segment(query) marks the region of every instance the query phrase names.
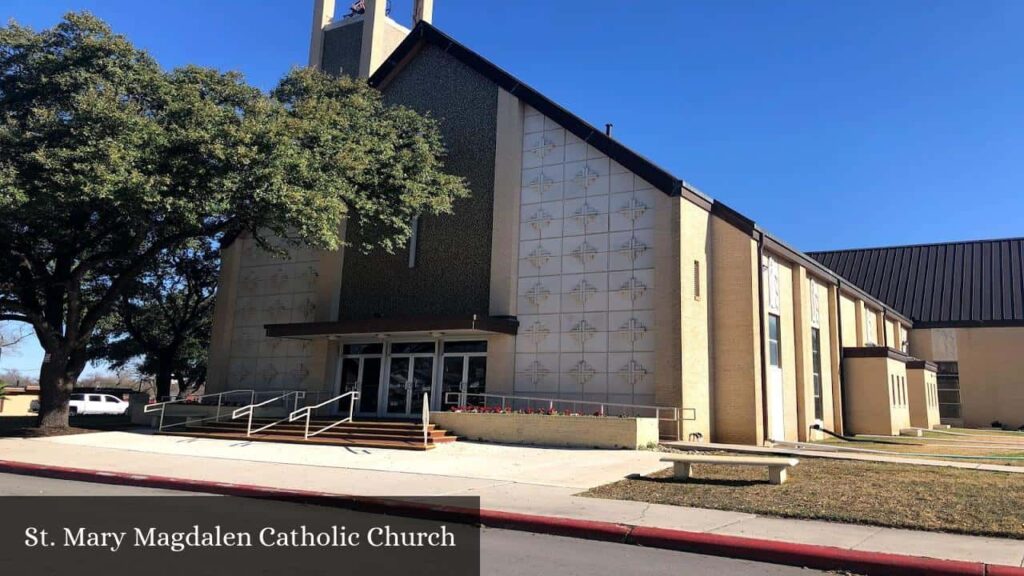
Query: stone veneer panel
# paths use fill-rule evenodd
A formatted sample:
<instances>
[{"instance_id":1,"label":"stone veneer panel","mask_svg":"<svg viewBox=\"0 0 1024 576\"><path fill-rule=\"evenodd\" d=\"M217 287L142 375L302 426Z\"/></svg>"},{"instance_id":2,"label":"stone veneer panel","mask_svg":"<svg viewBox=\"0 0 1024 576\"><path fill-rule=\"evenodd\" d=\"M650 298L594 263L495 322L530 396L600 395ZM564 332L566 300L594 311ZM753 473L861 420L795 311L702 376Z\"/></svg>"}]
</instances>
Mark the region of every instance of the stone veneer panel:
<instances>
[{"instance_id":1,"label":"stone veneer panel","mask_svg":"<svg viewBox=\"0 0 1024 576\"><path fill-rule=\"evenodd\" d=\"M655 404L654 358L654 209L659 191L528 105L525 110L517 292L520 327L516 341L515 394L624 403Z\"/></svg>"}]
</instances>

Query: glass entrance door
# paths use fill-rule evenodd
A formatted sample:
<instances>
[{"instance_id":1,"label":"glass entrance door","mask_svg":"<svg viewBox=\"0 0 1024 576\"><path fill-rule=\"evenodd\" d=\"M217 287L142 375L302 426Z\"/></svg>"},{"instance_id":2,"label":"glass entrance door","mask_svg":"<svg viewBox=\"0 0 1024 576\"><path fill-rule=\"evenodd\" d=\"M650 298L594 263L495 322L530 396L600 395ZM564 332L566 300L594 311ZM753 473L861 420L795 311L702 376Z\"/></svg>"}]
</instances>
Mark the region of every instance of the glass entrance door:
<instances>
[{"instance_id":1,"label":"glass entrance door","mask_svg":"<svg viewBox=\"0 0 1024 576\"><path fill-rule=\"evenodd\" d=\"M478 395L486 393L486 341L454 341L445 343L442 364L442 385L440 407L444 411L463 402L457 394L464 391L468 394L465 398L465 405L485 405L485 398Z\"/></svg>"},{"instance_id":2,"label":"glass entrance door","mask_svg":"<svg viewBox=\"0 0 1024 576\"><path fill-rule=\"evenodd\" d=\"M386 414L393 416L419 416L423 406L423 394L432 392L434 366L435 342L425 343L392 343L389 363L388 376Z\"/></svg>"},{"instance_id":3,"label":"glass entrance door","mask_svg":"<svg viewBox=\"0 0 1024 576\"><path fill-rule=\"evenodd\" d=\"M376 416L378 414L383 353L383 345L379 343L371 344L352 344L344 346L341 370L341 380L339 388L339 394L351 391L359 391L359 401L357 405L357 412L362 415ZM339 412L347 412L348 408L347 399L344 406L337 406Z\"/></svg>"}]
</instances>

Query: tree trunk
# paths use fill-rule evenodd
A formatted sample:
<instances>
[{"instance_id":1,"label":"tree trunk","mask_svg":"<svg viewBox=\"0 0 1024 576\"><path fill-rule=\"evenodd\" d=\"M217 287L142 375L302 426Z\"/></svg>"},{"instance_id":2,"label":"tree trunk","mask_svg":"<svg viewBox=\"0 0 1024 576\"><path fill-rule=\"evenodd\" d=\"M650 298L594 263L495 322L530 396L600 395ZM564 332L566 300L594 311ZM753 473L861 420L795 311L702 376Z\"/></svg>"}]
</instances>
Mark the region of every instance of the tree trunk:
<instances>
[{"instance_id":1,"label":"tree trunk","mask_svg":"<svg viewBox=\"0 0 1024 576\"><path fill-rule=\"evenodd\" d=\"M69 427L69 411L68 400L83 367L70 360L71 354L64 349L52 352L46 352L41 366L39 379L40 395L40 405L37 426L44 429L64 429Z\"/></svg>"},{"instance_id":2,"label":"tree trunk","mask_svg":"<svg viewBox=\"0 0 1024 576\"><path fill-rule=\"evenodd\" d=\"M172 369L172 363L169 359L160 358L158 362L156 378L156 391L157 401L164 401L169 399L171 387L173 370Z\"/></svg>"}]
</instances>

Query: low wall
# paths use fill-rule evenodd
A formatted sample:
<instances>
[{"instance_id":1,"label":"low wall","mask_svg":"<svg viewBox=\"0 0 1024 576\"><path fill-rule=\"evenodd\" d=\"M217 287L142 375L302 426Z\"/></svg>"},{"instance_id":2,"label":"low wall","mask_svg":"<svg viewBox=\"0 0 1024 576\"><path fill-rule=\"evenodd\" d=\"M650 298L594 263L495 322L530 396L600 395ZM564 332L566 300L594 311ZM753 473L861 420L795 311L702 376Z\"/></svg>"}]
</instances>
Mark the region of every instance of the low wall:
<instances>
[{"instance_id":1,"label":"low wall","mask_svg":"<svg viewBox=\"0 0 1024 576\"><path fill-rule=\"evenodd\" d=\"M459 412L433 412L430 417L432 422L461 438L504 443L587 448L619 448L636 449L656 445L659 439L658 420L654 418L631 418L529 414L490 414Z\"/></svg>"},{"instance_id":2,"label":"low wall","mask_svg":"<svg viewBox=\"0 0 1024 576\"><path fill-rule=\"evenodd\" d=\"M10 394L0 397L0 415L5 416L25 416L35 414L28 410L32 401L38 398L38 394Z\"/></svg>"}]
</instances>

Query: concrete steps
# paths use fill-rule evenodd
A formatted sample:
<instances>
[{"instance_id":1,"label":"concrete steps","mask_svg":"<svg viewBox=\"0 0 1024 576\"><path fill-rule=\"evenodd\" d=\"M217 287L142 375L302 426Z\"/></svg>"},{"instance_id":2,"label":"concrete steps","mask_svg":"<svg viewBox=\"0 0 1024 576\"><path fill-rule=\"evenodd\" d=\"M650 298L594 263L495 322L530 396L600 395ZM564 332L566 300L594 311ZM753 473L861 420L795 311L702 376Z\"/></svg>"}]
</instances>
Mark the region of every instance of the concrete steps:
<instances>
[{"instance_id":1,"label":"concrete steps","mask_svg":"<svg viewBox=\"0 0 1024 576\"><path fill-rule=\"evenodd\" d=\"M184 428L166 430L161 434L191 437L304 444L420 450L431 450L439 444L454 442L458 438L432 424L428 425L427 440L425 445L422 425L412 422L376 421L360 421L341 424L308 439L304 438L305 422L281 422L264 431L247 436L247 420L208 422ZM310 431L315 431L331 424L333 420L318 419L310 421ZM253 419L254 429L275 421L271 419Z\"/></svg>"}]
</instances>

